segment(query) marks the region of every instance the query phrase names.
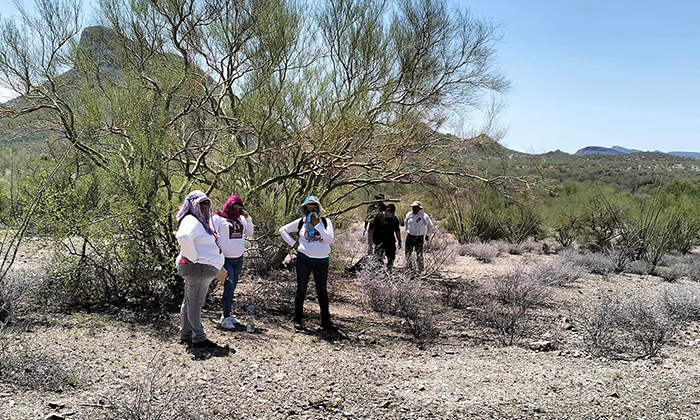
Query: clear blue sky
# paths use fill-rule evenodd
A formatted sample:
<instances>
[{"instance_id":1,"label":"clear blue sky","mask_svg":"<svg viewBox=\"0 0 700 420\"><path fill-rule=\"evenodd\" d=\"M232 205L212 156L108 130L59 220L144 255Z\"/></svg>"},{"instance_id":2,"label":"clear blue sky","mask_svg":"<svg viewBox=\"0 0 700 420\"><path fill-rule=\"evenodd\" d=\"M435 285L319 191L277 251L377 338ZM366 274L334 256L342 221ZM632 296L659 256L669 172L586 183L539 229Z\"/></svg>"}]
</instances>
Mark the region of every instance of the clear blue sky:
<instances>
[{"instance_id":1,"label":"clear blue sky","mask_svg":"<svg viewBox=\"0 0 700 420\"><path fill-rule=\"evenodd\" d=\"M508 106L499 121L510 130L502 142L510 148L538 153L558 149L572 153L586 145L620 146L645 150L679 150L700 152L700 0L651 1L647 0L448 0L455 6L469 8L474 16L489 18L502 24L503 41L498 45L500 65L515 87L507 97ZM10 0L0 0L0 14L4 17L15 12ZM34 1L24 0L29 8Z\"/></svg>"},{"instance_id":2,"label":"clear blue sky","mask_svg":"<svg viewBox=\"0 0 700 420\"><path fill-rule=\"evenodd\" d=\"M514 150L541 152L559 149L571 153L587 145L620 146L645 150L663 150L700 151L700 0L638 1L622 0L557 1L533 0L451 0L453 4L469 8L474 16L485 17L501 23L504 37L498 48L502 67L514 86L514 91L507 96L508 106L500 122L510 129L502 143Z\"/></svg>"}]
</instances>

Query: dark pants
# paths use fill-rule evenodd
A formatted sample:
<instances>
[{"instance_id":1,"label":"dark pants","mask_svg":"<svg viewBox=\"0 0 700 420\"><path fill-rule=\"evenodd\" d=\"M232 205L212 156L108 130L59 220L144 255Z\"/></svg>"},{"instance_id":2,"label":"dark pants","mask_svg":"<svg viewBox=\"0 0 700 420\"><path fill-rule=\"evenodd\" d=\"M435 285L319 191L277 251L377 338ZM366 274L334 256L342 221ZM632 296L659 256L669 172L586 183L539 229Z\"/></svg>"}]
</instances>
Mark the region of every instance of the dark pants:
<instances>
[{"instance_id":1,"label":"dark pants","mask_svg":"<svg viewBox=\"0 0 700 420\"><path fill-rule=\"evenodd\" d=\"M387 259L387 269L392 270L396 255L396 246L395 242L391 241L387 241L375 245L375 252L377 257L383 262L384 255Z\"/></svg>"},{"instance_id":2,"label":"dark pants","mask_svg":"<svg viewBox=\"0 0 700 420\"><path fill-rule=\"evenodd\" d=\"M302 257L298 257L296 263L297 285L295 300L295 322L301 322L303 318L303 306L311 273L313 272L316 291L317 293L321 316L321 323L322 327L331 325L329 309L329 302L327 290L327 284L329 264L328 260L321 262L315 261Z\"/></svg>"},{"instance_id":3,"label":"dark pants","mask_svg":"<svg viewBox=\"0 0 700 420\"><path fill-rule=\"evenodd\" d=\"M422 236L407 235L406 242L405 254L408 268L412 269L413 267L411 255L415 248L418 269L421 273L424 268L423 249L424 237Z\"/></svg>"}]
</instances>

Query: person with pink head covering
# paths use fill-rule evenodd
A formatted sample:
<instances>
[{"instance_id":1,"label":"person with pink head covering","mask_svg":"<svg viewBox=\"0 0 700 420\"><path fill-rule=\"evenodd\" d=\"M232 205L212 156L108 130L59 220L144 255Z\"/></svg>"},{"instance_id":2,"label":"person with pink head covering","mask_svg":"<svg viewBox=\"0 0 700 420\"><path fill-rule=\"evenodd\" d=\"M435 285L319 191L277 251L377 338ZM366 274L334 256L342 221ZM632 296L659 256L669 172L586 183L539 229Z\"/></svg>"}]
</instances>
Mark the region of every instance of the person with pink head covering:
<instances>
[{"instance_id":1,"label":"person with pink head covering","mask_svg":"<svg viewBox=\"0 0 700 420\"><path fill-rule=\"evenodd\" d=\"M211 201L202 191L196 190L188 194L177 214L178 229L175 235L180 246L180 254L177 260L177 273L185 279L184 297L181 309L181 320L180 343L191 343L193 347L213 348L218 346L207 338L202 325L202 310L211 281L217 276L224 263L224 257L218 244L217 235L212 224Z\"/></svg>"},{"instance_id":2,"label":"person with pink head covering","mask_svg":"<svg viewBox=\"0 0 700 420\"><path fill-rule=\"evenodd\" d=\"M254 225L251 217L245 209L243 199L236 195L232 195L228 199L221 210L216 212L213 217L213 223L215 230L219 236L219 241L225 260L223 267L227 272L227 277L224 283L224 289L222 297L222 311L221 326L226 329L234 329L239 322L231 313L234 292L241 274L245 249L245 237L252 237L254 233Z\"/></svg>"}]
</instances>

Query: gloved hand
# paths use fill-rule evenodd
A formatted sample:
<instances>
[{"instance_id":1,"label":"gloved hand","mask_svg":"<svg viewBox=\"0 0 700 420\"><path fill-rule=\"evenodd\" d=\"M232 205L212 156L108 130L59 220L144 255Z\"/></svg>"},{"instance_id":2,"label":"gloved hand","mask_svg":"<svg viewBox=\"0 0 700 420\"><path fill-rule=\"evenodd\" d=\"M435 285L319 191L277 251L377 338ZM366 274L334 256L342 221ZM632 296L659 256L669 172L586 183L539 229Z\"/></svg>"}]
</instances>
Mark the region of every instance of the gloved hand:
<instances>
[{"instance_id":1,"label":"gloved hand","mask_svg":"<svg viewBox=\"0 0 700 420\"><path fill-rule=\"evenodd\" d=\"M365 236L367 231L366 227L363 231L362 236Z\"/></svg>"},{"instance_id":2,"label":"gloved hand","mask_svg":"<svg viewBox=\"0 0 700 420\"><path fill-rule=\"evenodd\" d=\"M398 249L402 249L402 243L400 240L398 243Z\"/></svg>"},{"instance_id":3,"label":"gloved hand","mask_svg":"<svg viewBox=\"0 0 700 420\"><path fill-rule=\"evenodd\" d=\"M427 244L430 240L430 237L431 236L427 235L425 237L425 241Z\"/></svg>"}]
</instances>

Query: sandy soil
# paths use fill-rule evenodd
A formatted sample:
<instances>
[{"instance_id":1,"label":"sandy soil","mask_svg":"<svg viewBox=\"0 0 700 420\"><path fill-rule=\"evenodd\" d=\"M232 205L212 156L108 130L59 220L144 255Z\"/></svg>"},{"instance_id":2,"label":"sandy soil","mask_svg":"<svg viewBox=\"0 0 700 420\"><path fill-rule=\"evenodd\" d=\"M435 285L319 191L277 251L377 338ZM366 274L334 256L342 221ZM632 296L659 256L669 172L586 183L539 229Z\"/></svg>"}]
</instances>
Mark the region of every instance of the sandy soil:
<instances>
[{"instance_id":1,"label":"sandy soil","mask_svg":"<svg viewBox=\"0 0 700 420\"><path fill-rule=\"evenodd\" d=\"M205 328L211 339L225 347L206 353L176 343L180 315L174 312L159 318L117 310L98 314L73 313L29 316L27 329L11 333L6 352L24 355L33 361L27 368L35 370L32 385L6 381L0 382L0 419L43 419L52 411L70 419L134 418L143 419L197 418L202 419L257 418L284 419L348 418L605 419L700 419L700 325L693 324L663 349L659 358L619 362L589 355L568 308L591 304L608 293L649 293L665 285L659 277L622 275L604 277L589 274L567 287L551 288L551 303L535 312L531 332L512 347L500 346L486 328L476 325L468 310L441 307L436 317L441 336L432 344L420 347L401 329L401 319L376 314L362 305L361 293L354 278L334 276L331 312L343 335L326 335L318 331L317 302L308 299L306 306L309 322L306 333L294 332L291 322L282 315L264 314L257 317L258 333L218 329L220 288L205 311ZM484 284L519 263L536 264L554 256L531 254L501 256L488 265L453 252L439 257L441 245L455 246L449 238L432 249L430 258L444 262L443 275ZM357 260L361 240L359 227L353 225L337 245L344 259ZM554 351L541 352L530 350L527 343L543 339L556 342ZM243 295L256 288L256 280L245 275L237 293ZM238 297L237 308L246 305ZM401 255L396 265L405 265Z\"/></svg>"}]
</instances>

